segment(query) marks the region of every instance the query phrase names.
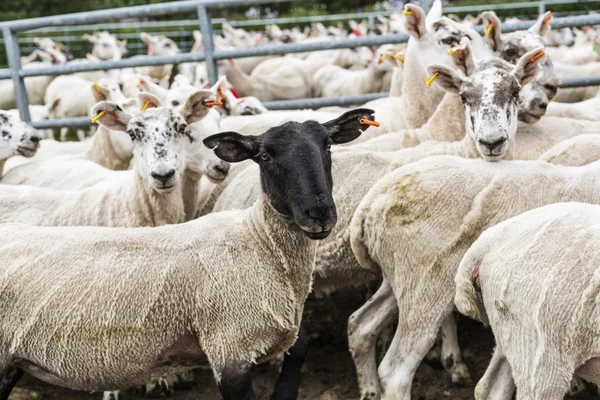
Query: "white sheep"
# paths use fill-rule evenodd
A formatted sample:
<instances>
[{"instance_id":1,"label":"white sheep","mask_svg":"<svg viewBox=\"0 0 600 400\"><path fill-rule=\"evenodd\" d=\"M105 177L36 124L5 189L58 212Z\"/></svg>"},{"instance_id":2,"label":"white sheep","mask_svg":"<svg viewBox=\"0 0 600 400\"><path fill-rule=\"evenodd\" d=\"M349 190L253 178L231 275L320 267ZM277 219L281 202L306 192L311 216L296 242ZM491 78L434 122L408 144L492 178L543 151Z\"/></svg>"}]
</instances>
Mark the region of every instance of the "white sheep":
<instances>
[{"instance_id":1,"label":"white sheep","mask_svg":"<svg viewBox=\"0 0 600 400\"><path fill-rule=\"evenodd\" d=\"M75 389L94 391L129 387L206 364L211 367L224 400L254 398L250 377L251 366L288 349L296 340L304 303L311 287L316 245L314 239L325 238L335 224L335 207L331 195L329 144L346 142L360 135L359 118L369 118L370 110L356 110L324 125L312 122L273 128L259 138L250 138L230 132L212 136L204 140L223 160L234 163L251 158L260 164L264 180L272 182L251 209L210 215L189 223L156 228L32 227L16 224L1 225L0 235L6 238L0 253L6 274L0 274L1 288L10 280L11 298L3 297L1 311L4 321L13 321L0 327L0 341L11 346L1 346L0 369L8 394L24 370L43 380ZM51 250L41 257L31 248ZM269 156L275 143L278 158ZM24 255L29 258L24 267L20 261ZM39 304L53 305L47 310ZM291 198L281 193L294 193Z\"/></svg>"},{"instance_id":2,"label":"white sheep","mask_svg":"<svg viewBox=\"0 0 600 400\"><path fill-rule=\"evenodd\" d=\"M490 393L502 394L503 398L511 398L516 386L518 399L564 399L573 375L595 383L600 383L599 364L600 341L595 333L600 312L596 300L599 284L596 246L600 238L600 206L580 203L558 203L535 209L505 221L484 231L466 253L456 275L456 304L460 311L491 326L496 340L493 359L484 377L476 387L475 399L489 398Z\"/></svg>"},{"instance_id":3,"label":"white sheep","mask_svg":"<svg viewBox=\"0 0 600 400\"><path fill-rule=\"evenodd\" d=\"M105 102L98 103L93 109L94 114L103 113L99 122L107 128L127 132L133 143L134 162L132 171L108 171L90 161L82 160L56 163L57 168L75 171L70 175L81 173L80 169L101 170L96 173L88 173L78 181L83 190L65 191L24 186L5 186L0 197L0 207L7 210L1 220L5 222L21 222L36 225L85 225L134 227L158 225L183 222L185 217L181 181L186 166L194 163L192 174L201 174L208 169L201 155L193 154L190 161L186 148L194 149L193 140L188 125L203 119L210 112L203 103L207 93L201 91L191 97L183 110L183 115L164 108L151 108L134 116L121 110L115 103ZM77 176L66 176L54 185L65 186L65 181L77 180ZM191 202L199 204L195 197Z\"/></svg>"},{"instance_id":4,"label":"white sheep","mask_svg":"<svg viewBox=\"0 0 600 400\"><path fill-rule=\"evenodd\" d=\"M40 149L34 157L27 159L20 157L15 157L8 161L5 167L7 172L19 166L37 161L46 160L59 156L67 156L90 160L110 169L119 170L128 169L132 158L132 142L120 132L111 131L101 126L92 138L79 142L59 142L52 140L42 140ZM138 107L136 99L125 99L116 86L95 85L88 83L89 87L98 102L106 100L116 102L124 110L130 112L137 112L147 99L145 95L137 95L142 105ZM13 178L20 183L25 179L34 176L37 172L21 167L19 177ZM6 180L12 180L12 177L7 176ZM36 168L30 166L26 168Z\"/></svg>"},{"instance_id":5,"label":"white sheep","mask_svg":"<svg viewBox=\"0 0 600 400\"><path fill-rule=\"evenodd\" d=\"M600 135L596 134L582 134L563 141L559 143L541 155L538 159L544 161L554 164L560 165L579 166L587 165L600 159Z\"/></svg>"}]
</instances>

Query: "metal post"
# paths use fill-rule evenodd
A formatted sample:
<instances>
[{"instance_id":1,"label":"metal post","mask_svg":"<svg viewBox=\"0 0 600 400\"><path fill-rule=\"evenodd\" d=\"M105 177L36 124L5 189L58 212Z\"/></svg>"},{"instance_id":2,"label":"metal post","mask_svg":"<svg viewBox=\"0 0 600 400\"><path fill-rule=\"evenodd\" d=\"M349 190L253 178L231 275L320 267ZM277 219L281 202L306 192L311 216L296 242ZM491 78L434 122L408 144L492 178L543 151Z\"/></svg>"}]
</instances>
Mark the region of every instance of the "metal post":
<instances>
[{"instance_id":1,"label":"metal post","mask_svg":"<svg viewBox=\"0 0 600 400\"><path fill-rule=\"evenodd\" d=\"M5 41L6 50L10 71L11 77L14 87L14 93L21 120L28 123L31 121L28 105L28 100L24 80L19 73L21 68L20 51L17 34L8 27L3 27L3 34Z\"/></svg>"},{"instance_id":2,"label":"metal post","mask_svg":"<svg viewBox=\"0 0 600 400\"><path fill-rule=\"evenodd\" d=\"M205 61L210 84L213 85L217 83L218 79L218 69L216 61L213 56L214 50L213 34L211 16L206 7L201 5L197 7L197 11L200 28L202 35L203 52L205 57Z\"/></svg>"},{"instance_id":3,"label":"metal post","mask_svg":"<svg viewBox=\"0 0 600 400\"><path fill-rule=\"evenodd\" d=\"M371 14L368 16L368 20L369 28L373 31L375 31L376 28L375 17L373 14Z\"/></svg>"},{"instance_id":4,"label":"metal post","mask_svg":"<svg viewBox=\"0 0 600 400\"><path fill-rule=\"evenodd\" d=\"M543 0L539 1L538 10L538 12L541 16L541 14L545 13L546 9L545 2L546 1Z\"/></svg>"}]
</instances>

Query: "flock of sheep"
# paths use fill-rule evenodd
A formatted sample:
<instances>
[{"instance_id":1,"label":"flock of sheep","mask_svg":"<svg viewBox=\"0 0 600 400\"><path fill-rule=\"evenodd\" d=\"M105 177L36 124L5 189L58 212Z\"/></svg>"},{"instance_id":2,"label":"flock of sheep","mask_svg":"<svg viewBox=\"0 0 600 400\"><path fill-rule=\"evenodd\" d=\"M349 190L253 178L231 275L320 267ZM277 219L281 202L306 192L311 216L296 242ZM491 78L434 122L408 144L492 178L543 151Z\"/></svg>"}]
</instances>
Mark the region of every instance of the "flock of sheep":
<instances>
[{"instance_id":1,"label":"flock of sheep","mask_svg":"<svg viewBox=\"0 0 600 400\"><path fill-rule=\"evenodd\" d=\"M490 325L497 342L490 364L475 390L475 399L545 399L562 399L577 378L600 385L600 273L596 271L600 225L600 104L597 87L558 90L561 77L600 76L600 56L595 29L551 31L552 13L543 13L529 30L501 35L501 22L492 11L464 21L442 16L441 1L436 0L428 14L413 4L378 25L377 33L408 32L408 44L226 61L219 64L221 80L210 87L203 62L25 79L34 120L89 115L99 126L79 142L56 141L19 120L11 81L0 82L0 175L0 365L0 400L6 400L24 372L53 384L86 391L104 391L104 399L118 399L120 390L144 384L151 391L161 379L186 380L191 369L209 365L224 400L256 399L251 382L252 365L286 354L272 399L295 400L308 345L300 330L304 303L310 291L318 296L379 281L379 290L348 320L348 337L362 400L409 399L416 369L441 337L440 360L455 384L470 379L458 342L454 310ZM340 27L283 30L274 25L259 33L226 27L214 40L220 49L377 34L354 22L350 34ZM261 101L368 93L389 89L390 96L355 108L268 112ZM39 50L21 60L25 68L41 64L76 63L62 44L43 38L36 40ZM127 46L105 31L86 37L94 45L88 60L115 60L123 57ZM180 51L172 39L142 33L149 55L173 55ZM376 357L377 338L396 320L394 337L380 364ZM193 51L202 51L200 34L196 31ZM472 28L476 23L485 26L483 37Z\"/></svg>"}]
</instances>

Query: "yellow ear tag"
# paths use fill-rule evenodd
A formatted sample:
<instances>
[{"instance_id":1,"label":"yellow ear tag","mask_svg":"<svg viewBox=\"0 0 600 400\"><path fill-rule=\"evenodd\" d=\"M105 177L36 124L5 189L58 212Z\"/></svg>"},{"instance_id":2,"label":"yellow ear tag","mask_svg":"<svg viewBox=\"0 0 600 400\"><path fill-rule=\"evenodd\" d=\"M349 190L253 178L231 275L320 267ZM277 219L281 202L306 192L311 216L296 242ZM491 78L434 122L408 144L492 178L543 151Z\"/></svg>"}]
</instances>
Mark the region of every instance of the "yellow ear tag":
<instances>
[{"instance_id":1,"label":"yellow ear tag","mask_svg":"<svg viewBox=\"0 0 600 400\"><path fill-rule=\"evenodd\" d=\"M136 86L136 88L140 88L144 83L144 81L140 80Z\"/></svg>"},{"instance_id":2,"label":"yellow ear tag","mask_svg":"<svg viewBox=\"0 0 600 400\"><path fill-rule=\"evenodd\" d=\"M536 61L538 59L544 56L545 54L545 52L544 51L540 51L539 53L534 56L530 59L530 63L532 63Z\"/></svg>"},{"instance_id":3,"label":"yellow ear tag","mask_svg":"<svg viewBox=\"0 0 600 400\"><path fill-rule=\"evenodd\" d=\"M398 55L394 55L394 59L398 60L404 63L405 62L405 58L402 56Z\"/></svg>"},{"instance_id":4,"label":"yellow ear tag","mask_svg":"<svg viewBox=\"0 0 600 400\"><path fill-rule=\"evenodd\" d=\"M453 55L457 53L462 53L463 50L461 49L460 45L456 45L449 49L447 52L448 55Z\"/></svg>"},{"instance_id":5,"label":"yellow ear tag","mask_svg":"<svg viewBox=\"0 0 600 400\"><path fill-rule=\"evenodd\" d=\"M91 122L94 123L95 123L102 117L106 114L106 111L100 111L97 115L91 118Z\"/></svg>"},{"instance_id":6,"label":"yellow ear tag","mask_svg":"<svg viewBox=\"0 0 600 400\"><path fill-rule=\"evenodd\" d=\"M386 60L391 58L392 56L388 54L385 54L381 55L380 59L382 60Z\"/></svg>"},{"instance_id":7,"label":"yellow ear tag","mask_svg":"<svg viewBox=\"0 0 600 400\"><path fill-rule=\"evenodd\" d=\"M489 35L491 31L494 26L493 22L492 24L491 22L488 27L485 29L484 33L487 37Z\"/></svg>"},{"instance_id":8,"label":"yellow ear tag","mask_svg":"<svg viewBox=\"0 0 600 400\"><path fill-rule=\"evenodd\" d=\"M167 81L170 80L170 76L169 75L165 75L162 79L163 81Z\"/></svg>"},{"instance_id":9,"label":"yellow ear tag","mask_svg":"<svg viewBox=\"0 0 600 400\"><path fill-rule=\"evenodd\" d=\"M140 111L141 112L142 112L146 111L148 107L151 103L150 99L149 101L148 99L144 104Z\"/></svg>"},{"instance_id":10,"label":"yellow ear tag","mask_svg":"<svg viewBox=\"0 0 600 400\"><path fill-rule=\"evenodd\" d=\"M94 89L98 92L97 93L101 94L101 90L99 86L95 81L93 84Z\"/></svg>"},{"instance_id":11,"label":"yellow ear tag","mask_svg":"<svg viewBox=\"0 0 600 400\"><path fill-rule=\"evenodd\" d=\"M430 87L432 83L438 78L440 74L439 72L435 72L431 77L427 79L426 84L426 86Z\"/></svg>"},{"instance_id":12,"label":"yellow ear tag","mask_svg":"<svg viewBox=\"0 0 600 400\"><path fill-rule=\"evenodd\" d=\"M403 10L402 13L404 15L413 15L413 12L408 10Z\"/></svg>"}]
</instances>

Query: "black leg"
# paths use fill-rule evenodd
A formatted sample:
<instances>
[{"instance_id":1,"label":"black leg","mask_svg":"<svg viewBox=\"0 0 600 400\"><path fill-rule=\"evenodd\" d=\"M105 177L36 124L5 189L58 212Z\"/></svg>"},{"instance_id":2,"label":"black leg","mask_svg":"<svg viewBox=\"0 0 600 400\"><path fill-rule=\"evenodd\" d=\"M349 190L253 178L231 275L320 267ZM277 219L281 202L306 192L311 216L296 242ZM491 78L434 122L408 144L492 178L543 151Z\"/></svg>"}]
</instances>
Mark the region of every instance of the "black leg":
<instances>
[{"instance_id":1,"label":"black leg","mask_svg":"<svg viewBox=\"0 0 600 400\"><path fill-rule=\"evenodd\" d=\"M230 362L219 371L215 371L215 375L220 375L220 379L218 382L219 391L223 400L257 400L256 396L252 388L251 371L252 366L249 362L241 361L237 361L235 362Z\"/></svg>"},{"instance_id":2,"label":"black leg","mask_svg":"<svg viewBox=\"0 0 600 400\"><path fill-rule=\"evenodd\" d=\"M297 400L301 376L301 369L305 361L308 351L308 345L301 330L298 339L285 355L281 372L276 384L275 389L270 399L273 400Z\"/></svg>"},{"instance_id":3,"label":"black leg","mask_svg":"<svg viewBox=\"0 0 600 400\"><path fill-rule=\"evenodd\" d=\"M0 400L7 400L12 390L17 383L23 375L23 371L15 366L10 366L7 370L4 375L1 376L0 381Z\"/></svg>"}]
</instances>

